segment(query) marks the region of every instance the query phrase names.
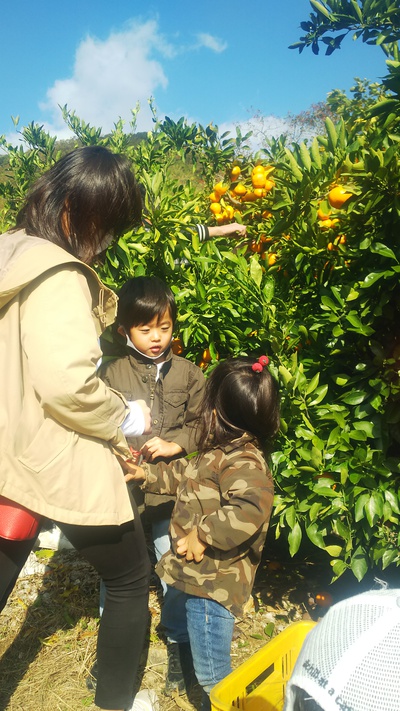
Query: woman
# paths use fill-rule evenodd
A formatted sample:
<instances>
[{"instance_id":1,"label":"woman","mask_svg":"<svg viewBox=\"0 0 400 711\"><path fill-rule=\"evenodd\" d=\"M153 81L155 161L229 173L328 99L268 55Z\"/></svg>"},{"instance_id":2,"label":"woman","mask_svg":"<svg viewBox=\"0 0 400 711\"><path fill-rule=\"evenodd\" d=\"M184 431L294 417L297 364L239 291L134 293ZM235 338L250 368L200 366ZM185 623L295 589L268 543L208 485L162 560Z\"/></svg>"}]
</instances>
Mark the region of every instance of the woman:
<instances>
[{"instance_id":1,"label":"woman","mask_svg":"<svg viewBox=\"0 0 400 711\"><path fill-rule=\"evenodd\" d=\"M149 562L139 516L136 520L119 461L125 462L131 456L124 435L140 434L151 430L150 412L143 402L127 403L120 394L108 388L95 374L99 356L98 335L115 317L116 297L103 285L89 265L116 238L141 220L141 195L127 159L98 146L80 148L62 158L34 184L18 216L15 228L0 237L0 480L0 494L56 522L73 546L94 566L106 584L106 599L98 637L98 678L95 702L102 709L125 711L132 706L133 688L147 625ZM34 542L0 540L0 611L4 606Z\"/></svg>"}]
</instances>

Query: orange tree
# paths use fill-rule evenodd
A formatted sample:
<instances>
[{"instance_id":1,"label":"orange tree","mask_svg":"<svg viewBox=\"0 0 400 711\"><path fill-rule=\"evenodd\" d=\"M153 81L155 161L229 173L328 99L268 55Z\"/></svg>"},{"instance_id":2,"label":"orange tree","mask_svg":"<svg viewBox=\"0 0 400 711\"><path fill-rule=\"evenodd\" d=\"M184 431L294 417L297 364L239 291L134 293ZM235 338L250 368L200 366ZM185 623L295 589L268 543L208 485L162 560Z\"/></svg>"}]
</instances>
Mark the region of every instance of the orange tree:
<instances>
[{"instance_id":1,"label":"orange tree","mask_svg":"<svg viewBox=\"0 0 400 711\"><path fill-rule=\"evenodd\" d=\"M383 119L384 111L368 112L366 105L361 124L354 120L326 121L326 132L309 143L287 145L283 137L272 141L254 157L245 148L246 136L220 137L216 128L156 119L147 139L134 145L119 121L107 137L64 108L64 117L80 144L100 143L128 155L145 190L145 222L141 228L124 236L109 251L98 272L109 285L118 288L127 277L145 273L158 274L172 286L179 306L178 334L186 355L206 369L228 355L268 353L282 392L282 426L271 460L276 482L276 502L273 525L277 536L286 536L292 556L299 550L304 535L330 558L335 577L350 568L360 580L370 566L398 563L400 414L399 399L400 336L399 323L399 154L395 118ZM58 156L51 138L38 126L21 131L30 151L19 153L3 141L10 157L5 179L0 186L4 199L3 222L10 224L27 185ZM248 238L244 243L219 239L199 244L193 222L213 224L233 220L247 224ZM386 105L387 97L379 94L378 103ZM131 129L135 131L136 109L133 113Z\"/></svg>"}]
</instances>

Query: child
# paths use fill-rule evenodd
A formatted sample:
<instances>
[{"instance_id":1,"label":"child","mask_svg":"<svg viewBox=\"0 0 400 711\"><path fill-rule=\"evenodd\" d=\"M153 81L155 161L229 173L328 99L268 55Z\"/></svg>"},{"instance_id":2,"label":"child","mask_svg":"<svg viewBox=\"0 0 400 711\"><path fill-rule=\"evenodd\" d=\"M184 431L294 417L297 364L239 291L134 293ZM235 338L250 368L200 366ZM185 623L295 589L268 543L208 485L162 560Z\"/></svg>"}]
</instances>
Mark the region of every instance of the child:
<instances>
[{"instance_id":1,"label":"child","mask_svg":"<svg viewBox=\"0 0 400 711\"><path fill-rule=\"evenodd\" d=\"M147 464L134 468L127 478L145 482L142 487L147 491L178 492L170 529L172 548L159 562L156 571L165 582L186 593L186 606L188 630L195 671L199 683L203 688L203 709L210 708L209 695L211 688L231 671L230 650L235 617L241 616L244 605L250 596L257 567L260 561L273 503L273 481L265 461L263 449L270 438L276 434L279 426L279 403L277 386L268 368L268 358L262 355L256 362L249 358L230 359L219 364L207 380L203 403L198 457L189 461L180 459L170 464L160 463L156 466Z\"/></svg>"},{"instance_id":2,"label":"child","mask_svg":"<svg viewBox=\"0 0 400 711\"><path fill-rule=\"evenodd\" d=\"M152 419L152 434L126 438L134 451L140 452L146 462L167 462L195 451L197 447L196 428L205 382L201 369L189 361L172 353L170 348L177 310L173 292L158 277L142 277L129 279L120 290L117 317L118 333L126 339L128 348L126 356L104 364L100 369L101 376L107 385L120 392L129 400L143 399L151 409ZM168 669L165 692L169 695L177 690L180 694L185 691L185 664L182 671L181 659L187 660L190 653L185 611L185 597L180 591L163 583L162 623L166 631L168 656ZM175 497L153 493L145 496L146 517L151 523L154 546L157 560L170 548L169 525ZM136 485L132 492L138 505L143 505L143 493Z\"/></svg>"}]
</instances>

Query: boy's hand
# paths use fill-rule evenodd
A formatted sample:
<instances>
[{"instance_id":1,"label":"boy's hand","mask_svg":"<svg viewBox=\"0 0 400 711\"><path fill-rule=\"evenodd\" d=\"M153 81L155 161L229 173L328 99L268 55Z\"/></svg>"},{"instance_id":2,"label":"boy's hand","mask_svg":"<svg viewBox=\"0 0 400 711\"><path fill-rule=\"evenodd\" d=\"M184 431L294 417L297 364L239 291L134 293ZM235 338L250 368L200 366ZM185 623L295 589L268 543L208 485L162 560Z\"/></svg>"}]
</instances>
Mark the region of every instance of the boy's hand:
<instances>
[{"instance_id":1,"label":"boy's hand","mask_svg":"<svg viewBox=\"0 0 400 711\"><path fill-rule=\"evenodd\" d=\"M178 540L176 550L178 555L185 556L187 561L191 561L200 562L204 557L204 552L207 547L199 538L198 535L197 528L193 528L188 535Z\"/></svg>"},{"instance_id":2,"label":"boy's hand","mask_svg":"<svg viewBox=\"0 0 400 711\"><path fill-rule=\"evenodd\" d=\"M157 457L168 458L175 456L183 451L181 446L173 442L168 442L158 437L153 437L144 444L140 450L144 460L150 462L157 458Z\"/></svg>"}]
</instances>

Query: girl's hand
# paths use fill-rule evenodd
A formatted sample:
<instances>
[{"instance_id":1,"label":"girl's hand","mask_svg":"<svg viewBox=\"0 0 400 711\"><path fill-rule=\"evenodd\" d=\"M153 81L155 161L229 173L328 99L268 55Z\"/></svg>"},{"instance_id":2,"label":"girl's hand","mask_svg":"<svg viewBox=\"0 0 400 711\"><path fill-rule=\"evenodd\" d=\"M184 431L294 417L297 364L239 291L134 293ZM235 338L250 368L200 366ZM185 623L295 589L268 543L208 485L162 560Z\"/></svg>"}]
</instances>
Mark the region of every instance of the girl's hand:
<instances>
[{"instance_id":1,"label":"girl's hand","mask_svg":"<svg viewBox=\"0 0 400 711\"><path fill-rule=\"evenodd\" d=\"M133 460L124 460L120 457L118 457L119 462L123 470L125 475L124 477L126 482L135 481L141 484L145 479L145 473L142 467L136 465Z\"/></svg>"},{"instance_id":2,"label":"girl's hand","mask_svg":"<svg viewBox=\"0 0 400 711\"><path fill-rule=\"evenodd\" d=\"M200 562L204 557L204 552L208 546L199 539L198 535L197 528L193 528L186 536L178 540L176 550L178 555L186 556L185 557L187 561L191 561Z\"/></svg>"},{"instance_id":3,"label":"girl's hand","mask_svg":"<svg viewBox=\"0 0 400 711\"><path fill-rule=\"evenodd\" d=\"M150 462L157 458L157 457L168 458L175 456L183 451L181 446L173 442L168 442L156 436L150 439L142 446L141 451L144 461Z\"/></svg>"}]
</instances>

